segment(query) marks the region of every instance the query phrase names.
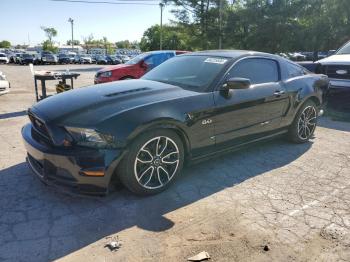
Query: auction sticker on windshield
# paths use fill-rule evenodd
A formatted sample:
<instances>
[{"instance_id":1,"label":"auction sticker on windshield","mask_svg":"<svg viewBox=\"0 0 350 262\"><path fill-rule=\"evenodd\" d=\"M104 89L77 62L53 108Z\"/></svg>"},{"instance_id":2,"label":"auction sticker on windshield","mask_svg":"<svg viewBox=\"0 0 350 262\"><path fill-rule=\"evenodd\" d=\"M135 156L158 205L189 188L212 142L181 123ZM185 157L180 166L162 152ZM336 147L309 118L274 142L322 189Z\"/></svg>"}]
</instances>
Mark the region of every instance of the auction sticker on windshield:
<instances>
[{"instance_id":1,"label":"auction sticker on windshield","mask_svg":"<svg viewBox=\"0 0 350 262\"><path fill-rule=\"evenodd\" d=\"M227 59L219 58L207 58L204 62L208 63L223 64L227 61Z\"/></svg>"}]
</instances>

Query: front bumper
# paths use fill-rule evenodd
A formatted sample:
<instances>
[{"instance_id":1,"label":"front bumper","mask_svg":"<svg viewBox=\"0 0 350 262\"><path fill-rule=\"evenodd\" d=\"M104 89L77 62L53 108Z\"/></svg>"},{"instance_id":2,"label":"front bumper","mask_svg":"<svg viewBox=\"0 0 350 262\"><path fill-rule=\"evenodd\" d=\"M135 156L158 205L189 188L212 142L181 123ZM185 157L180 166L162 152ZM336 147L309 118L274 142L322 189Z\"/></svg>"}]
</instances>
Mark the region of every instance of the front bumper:
<instances>
[{"instance_id":1,"label":"front bumper","mask_svg":"<svg viewBox=\"0 0 350 262\"><path fill-rule=\"evenodd\" d=\"M54 186L64 191L71 193L77 193L99 195L103 195L107 193L112 176L117 166L123 155L123 150L103 150L79 147L69 148L59 148L49 145L43 140L38 139L37 134L35 134L31 124L27 124L22 129L22 134L27 152L27 161L34 174L45 184ZM83 175L83 170L104 170L104 176L94 177Z\"/></svg>"}]
</instances>

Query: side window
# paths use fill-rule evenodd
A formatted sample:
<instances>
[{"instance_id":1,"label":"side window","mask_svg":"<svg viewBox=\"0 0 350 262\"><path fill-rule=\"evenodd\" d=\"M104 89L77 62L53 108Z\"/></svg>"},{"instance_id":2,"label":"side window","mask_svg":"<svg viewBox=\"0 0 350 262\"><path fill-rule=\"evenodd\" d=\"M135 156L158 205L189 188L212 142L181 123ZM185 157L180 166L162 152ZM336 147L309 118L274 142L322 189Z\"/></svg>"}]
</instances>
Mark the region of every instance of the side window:
<instances>
[{"instance_id":1,"label":"side window","mask_svg":"<svg viewBox=\"0 0 350 262\"><path fill-rule=\"evenodd\" d=\"M288 73L288 77L291 78L301 76L305 74L305 70L299 66L288 62L286 64L288 65L286 66Z\"/></svg>"},{"instance_id":2,"label":"side window","mask_svg":"<svg viewBox=\"0 0 350 262\"><path fill-rule=\"evenodd\" d=\"M243 60L239 62L229 71L228 76L230 78L235 77L246 78L250 80L252 84L259 84L279 81L278 67L277 62L271 59L257 58L249 58Z\"/></svg>"},{"instance_id":3,"label":"side window","mask_svg":"<svg viewBox=\"0 0 350 262\"><path fill-rule=\"evenodd\" d=\"M148 69L149 70L153 69L155 66L155 60L154 62L155 55L151 55L149 56L144 59L144 63L147 65Z\"/></svg>"}]
</instances>

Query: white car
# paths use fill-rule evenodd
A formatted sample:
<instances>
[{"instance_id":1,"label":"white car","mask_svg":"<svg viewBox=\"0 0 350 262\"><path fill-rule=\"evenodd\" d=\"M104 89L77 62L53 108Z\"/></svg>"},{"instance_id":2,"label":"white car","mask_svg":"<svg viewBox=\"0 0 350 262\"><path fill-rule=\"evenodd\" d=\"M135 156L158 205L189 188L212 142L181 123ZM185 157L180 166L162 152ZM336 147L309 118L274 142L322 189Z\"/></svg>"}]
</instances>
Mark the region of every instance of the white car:
<instances>
[{"instance_id":1,"label":"white car","mask_svg":"<svg viewBox=\"0 0 350 262\"><path fill-rule=\"evenodd\" d=\"M90 56L86 55L81 55L80 58L79 63L82 64L91 64L92 62L92 58Z\"/></svg>"},{"instance_id":2,"label":"white car","mask_svg":"<svg viewBox=\"0 0 350 262\"><path fill-rule=\"evenodd\" d=\"M0 63L7 63L5 64L9 63L9 58L5 55L7 54L1 53L0 54Z\"/></svg>"},{"instance_id":3,"label":"white car","mask_svg":"<svg viewBox=\"0 0 350 262\"><path fill-rule=\"evenodd\" d=\"M327 75L330 80L332 90L333 89L343 89L350 90L350 42L348 42L338 50L335 54L320 60L316 62L319 66L319 73Z\"/></svg>"},{"instance_id":4,"label":"white car","mask_svg":"<svg viewBox=\"0 0 350 262\"><path fill-rule=\"evenodd\" d=\"M7 80L5 75L0 71L0 95L7 93L10 91L10 84Z\"/></svg>"},{"instance_id":5,"label":"white car","mask_svg":"<svg viewBox=\"0 0 350 262\"><path fill-rule=\"evenodd\" d=\"M130 57L126 55L121 55L121 58L124 64L125 63L129 61L130 61Z\"/></svg>"}]
</instances>

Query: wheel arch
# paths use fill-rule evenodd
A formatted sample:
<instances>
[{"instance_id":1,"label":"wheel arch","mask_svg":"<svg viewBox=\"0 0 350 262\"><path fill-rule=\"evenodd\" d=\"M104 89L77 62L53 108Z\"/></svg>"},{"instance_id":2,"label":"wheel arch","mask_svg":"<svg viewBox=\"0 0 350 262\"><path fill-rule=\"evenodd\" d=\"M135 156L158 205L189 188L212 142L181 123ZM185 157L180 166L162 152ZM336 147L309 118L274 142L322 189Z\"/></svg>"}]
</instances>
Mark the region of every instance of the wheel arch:
<instances>
[{"instance_id":1,"label":"wheel arch","mask_svg":"<svg viewBox=\"0 0 350 262\"><path fill-rule=\"evenodd\" d=\"M157 120L147 124L138 128L128 137L127 141L127 145L131 143L132 141L145 132L147 132L151 131L155 129L168 129L174 131L179 137L183 144L184 149L185 159L190 155L191 150L191 146L189 138L182 123L176 120L172 119L164 119L160 120Z\"/></svg>"},{"instance_id":2,"label":"wheel arch","mask_svg":"<svg viewBox=\"0 0 350 262\"><path fill-rule=\"evenodd\" d=\"M186 132L182 126L181 128L181 122L171 119L161 120L157 120L142 126L133 131L127 139L125 147L128 148L130 143L146 132L161 128L162 129L171 130L175 132L179 137L183 144L184 152L184 158L185 164L190 155L191 149L190 141ZM117 164L113 167L113 171L110 176L108 184L114 183L119 180L118 168L126 154L124 154Z\"/></svg>"},{"instance_id":3,"label":"wheel arch","mask_svg":"<svg viewBox=\"0 0 350 262\"><path fill-rule=\"evenodd\" d=\"M304 105L307 101L311 101L310 100L314 102L317 106L320 106L321 104L321 102L319 98L315 96L311 96L307 98L303 103Z\"/></svg>"}]
</instances>

